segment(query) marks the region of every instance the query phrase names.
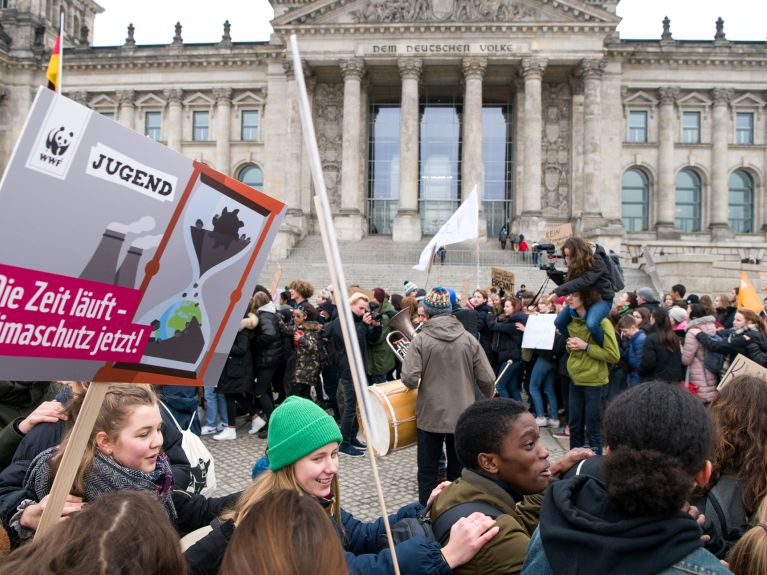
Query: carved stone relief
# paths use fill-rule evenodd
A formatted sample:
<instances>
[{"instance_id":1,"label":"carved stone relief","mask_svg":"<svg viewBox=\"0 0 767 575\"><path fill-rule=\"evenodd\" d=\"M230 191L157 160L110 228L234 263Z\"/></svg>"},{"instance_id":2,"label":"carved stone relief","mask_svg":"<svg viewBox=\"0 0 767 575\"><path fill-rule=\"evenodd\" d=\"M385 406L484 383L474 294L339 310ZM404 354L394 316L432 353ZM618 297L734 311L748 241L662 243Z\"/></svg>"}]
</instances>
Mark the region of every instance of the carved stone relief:
<instances>
[{"instance_id":1,"label":"carved stone relief","mask_svg":"<svg viewBox=\"0 0 767 575\"><path fill-rule=\"evenodd\" d=\"M343 95L344 87L342 83L334 84L321 83L317 85L314 98L315 118L317 129L319 151L329 199L333 212L340 210L342 142L343 108Z\"/></svg>"},{"instance_id":2,"label":"carved stone relief","mask_svg":"<svg viewBox=\"0 0 767 575\"><path fill-rule=\"evenodd\" d=\"M570 216L570 144L572 128L571 123L571 90L567 82L543 84L542 89L543 132L542 137L542 205L545 216Z\"/></svg>"},{"instance_id":3,"label":"carved stone relief","mask_svg":"<svg viewBox=\"0 0 767 575\"><path fill-rule=\"evenodd\" d=\"M535 8L522 5L519 1L511 0L367 0L360 9L351 13L354 20L361 23L392 23L422 21L440 22L444 21L459 22L495 22L534 19L539 15Z\"/></svg>"}]
</instances>

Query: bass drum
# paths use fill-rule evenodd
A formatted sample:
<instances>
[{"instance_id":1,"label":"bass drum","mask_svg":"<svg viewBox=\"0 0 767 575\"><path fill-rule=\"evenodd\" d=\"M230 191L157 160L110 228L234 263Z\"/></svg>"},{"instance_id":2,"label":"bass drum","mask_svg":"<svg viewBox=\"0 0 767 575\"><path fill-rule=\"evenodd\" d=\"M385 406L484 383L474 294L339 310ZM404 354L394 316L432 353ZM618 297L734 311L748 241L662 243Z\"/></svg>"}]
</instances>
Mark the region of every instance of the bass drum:
<instances>
[{"instance_id":1,"label":"bass drum","mask_svg":"<svg viewBox=\"0 0 767 575\"><path fill-rule=\"evenodd\" d=\"M416 424L416 408L417 390L411 390L404 386L399 379L383 384L370 385L367 389L373 420L370 424L374 429L375 440L370 439L373 443L372 447L378 455L383 456L395 451L415 444L417 439Z\"/></svg>"}]
</instances>

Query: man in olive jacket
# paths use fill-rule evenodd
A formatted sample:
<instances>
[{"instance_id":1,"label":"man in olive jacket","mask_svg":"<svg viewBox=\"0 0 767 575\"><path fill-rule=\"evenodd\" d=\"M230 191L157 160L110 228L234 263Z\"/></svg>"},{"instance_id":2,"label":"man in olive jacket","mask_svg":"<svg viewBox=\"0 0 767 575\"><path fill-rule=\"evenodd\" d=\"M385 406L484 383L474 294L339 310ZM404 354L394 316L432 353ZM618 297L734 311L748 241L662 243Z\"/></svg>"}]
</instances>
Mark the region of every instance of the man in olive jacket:
<instances>
[{"instance_id":1,"label":"man in olive jacket","mask_svg":"<svg viewBox=\"0 0 767 575\"><path fill-rule=\"evenodd\" d=\"M458 320L451 315L452 309L449 293L444 287L435 287L426 295L423 304L429 318L411 344L402 366L402 383L410 389L419 388L416 406L418 486L420 503L425 505L431 492L438 485L438 465L444 446L447 456L447 480L456 480L460 474L462 466L456 454L454 444L454 432L459 415L475 401L476 385L485 397L491 397L494 387L494 375L488 360L477 339L469 334Z\"/></svg>"},{"instance_id":2,"label":"man in olive jacket","mask_svg":"<svg viewBox=\"0 0 767 575\"><path fill-rule=\"evenodd\" d=\"M448 510L465 503L482 503L494 507L497 512L495 518L499 531L469 562L454 569L455 575L503 575L520 573L525 559L527 546L538 524L544 492L553 476L561 475L577 462L594 454L586 449L572 450L550 465L548 459L549 453L540 440L540 433L533 416L520 402L507 398L497 398L491 401L481 401L472 405L460 416L455 431L455 442L457 454L465 466L460 479L445 488L432 504L431 517L433 525ZM464 517L473 510L469 509L462 513ZM450 538L440 543L445 546Z\"/></svg>"}]
</instances>

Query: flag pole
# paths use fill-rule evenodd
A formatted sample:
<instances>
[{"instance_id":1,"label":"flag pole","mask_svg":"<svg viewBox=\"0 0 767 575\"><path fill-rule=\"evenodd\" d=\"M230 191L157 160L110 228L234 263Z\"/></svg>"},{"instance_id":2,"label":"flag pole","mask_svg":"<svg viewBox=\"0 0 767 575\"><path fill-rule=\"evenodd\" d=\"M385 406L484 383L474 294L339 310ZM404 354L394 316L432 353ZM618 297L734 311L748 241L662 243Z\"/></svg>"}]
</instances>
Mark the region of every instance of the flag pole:
<instances>
[{"instance_id":1,"label":"flag pole","mask_svg":"<svg viewBox=\"0 0 767 575\"><path fill-rule=\"evenodd\" d=\"M58 94L62 94L63 76L63 63L64 41L64 11L62 10L60 14L60 25L59 34L60 42L59 51L58 74L58 80L56 90Z\"/></svg>"}]
</instances>

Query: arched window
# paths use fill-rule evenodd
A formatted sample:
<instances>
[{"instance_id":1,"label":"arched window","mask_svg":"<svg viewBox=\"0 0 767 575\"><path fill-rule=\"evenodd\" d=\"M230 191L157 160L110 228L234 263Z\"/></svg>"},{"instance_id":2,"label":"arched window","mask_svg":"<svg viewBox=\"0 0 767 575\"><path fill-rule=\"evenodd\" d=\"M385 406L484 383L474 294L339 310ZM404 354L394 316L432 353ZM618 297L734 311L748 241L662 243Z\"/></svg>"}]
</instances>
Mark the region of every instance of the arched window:
<instances>
[{"instance_id":1,"label":"arched window","mask_svg":"<svg viewBox=\"0 0 767 575\"><path fill-rule=\"evenodd\" d=\"M254 188L261 190L263 187L263 172L259 167L251 164L246 166L239 171L238 180Z\"/></svg>"},{"instance_id":2,"label":"arched window","mask_svg":"<svg viewBox=\"0 0 767 575\"><path fill-rule=\"evenodd\" d=\"M729 226L735 231L739 233L751 233L753 229L754 199L754 186L752 177L746 172L742 170L736 170L729 176L728 189L729 187L728 202L729 214L728 218Z\"/></svg>"},{"instance_id":3,"label":"arched window","mask_svg":"<svg viewBox=\"0 0 767 575\"><path fill-rule=\"evenodd\" d=\"M643 231L649 229L649 185L648 178L642 170L632 168L625 172L622 179L622 221L626 231L631 232Z\"/></svg>"},{"instance_id":4,"label":"arched window","mask_svg":"<svg viewBox=\"0 0 767 575\"><path fill-rule=\"evenodd\" d=\"M676 190L675 197L676 204L675 215L675 224L678 229L683 232L698 232L701 228L701 179L695 172L689 169L684 169L677 174L675 185Z\"/></svg>"}]
</instances>

